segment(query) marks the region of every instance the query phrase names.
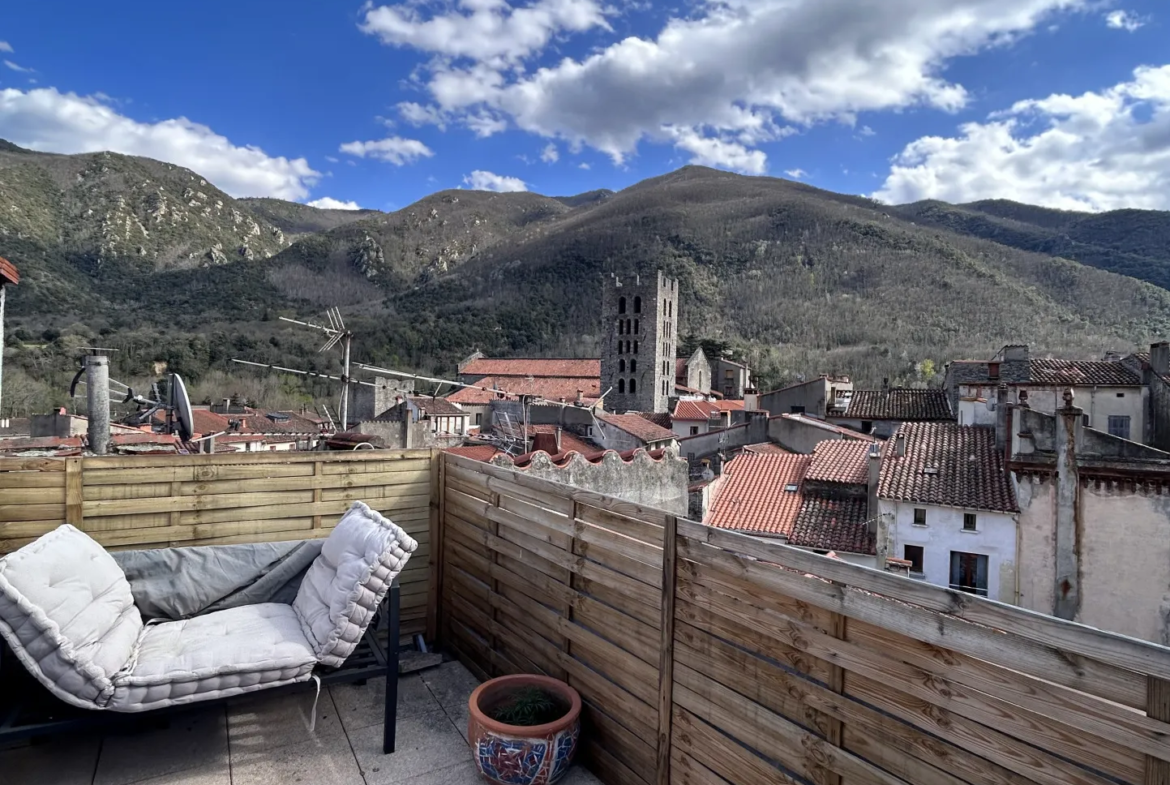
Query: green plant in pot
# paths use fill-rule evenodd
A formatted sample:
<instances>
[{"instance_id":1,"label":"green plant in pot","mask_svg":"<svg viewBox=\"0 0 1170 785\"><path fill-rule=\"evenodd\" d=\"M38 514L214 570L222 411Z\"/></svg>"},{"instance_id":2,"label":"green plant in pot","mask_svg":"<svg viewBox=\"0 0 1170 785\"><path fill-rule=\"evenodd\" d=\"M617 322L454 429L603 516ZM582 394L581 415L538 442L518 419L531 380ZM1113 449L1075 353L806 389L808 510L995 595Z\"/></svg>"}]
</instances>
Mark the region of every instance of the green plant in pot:
<instances>
[{"instance_id":1,"label":"green plant in pot","mask_svg":"<svg viewBox=\"0 0 1170 785\"><path fill-rule=\"evenodd\" d=\"M495 678L479 686L469 698L469 735L477 767L484 778L501 785L551 785L559 780L570 767L579 737L581 700L577 691L565 683L550 677L524 674Z\"/></svg>"}]
</instances>

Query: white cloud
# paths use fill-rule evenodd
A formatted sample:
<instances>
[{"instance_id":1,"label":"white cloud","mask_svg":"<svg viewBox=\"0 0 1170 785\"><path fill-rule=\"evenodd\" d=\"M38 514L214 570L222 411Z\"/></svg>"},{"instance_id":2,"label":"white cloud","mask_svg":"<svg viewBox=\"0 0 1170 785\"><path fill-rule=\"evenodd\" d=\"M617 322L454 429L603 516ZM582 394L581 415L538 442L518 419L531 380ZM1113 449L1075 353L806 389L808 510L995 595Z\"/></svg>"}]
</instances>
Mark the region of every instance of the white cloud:
<instances>
[{"instance_id":1,"label":"white cloud","mask_svg":"<svg viewBox=\"0 0 1170 785\"><path fill-rule=\"evenodd\" d=\"M420 141L393 136L381 140L360 142L356 141L340 145L340 152L359 157L368 157L384 161L399 166L411 163L423 157L430 157L434 155L433 151Z\"/></svg>"},{"instance_id":2,"label":"white cloud","mask_svg":"<svg viewBox=\"0 0 1170 785\"><path fill-rule=\"evenodd\" d=\"M396 106L403 119L415 126L428 125L433 125L445 131L446 123L442 111L433 106L424 106L414 102L402 102Z\"/></svg>"},{"instance_id":3,"label":"white cloud","mask_svg":"<svg viewBox=\"0 0 1170 785\"><path fill-rule=\"evenodd\" d=\"M9 53L13 53L14 51L13 47L6 41L0 39L0 52Z\"/></svg>"},{"instance_id":4,"label":"white cloud","mask_svg":"<svg viewBox=\"0 0 1170 785\"><path fill-rule=\"evenodd\" d=\"M587 145L621 163L644 140L672 143L717 166L726 160L741 171L762 171L766 161L755 147L793 132L784 125L836 121L852 125L860 112L925 106L952 112L968 104L967 89L945 77L949 60L1007 44L1052 20L1054 13L1088 7L1096 0L706 0L688 7L688 16L669 18L655 36L626 36L577 59L564 57L532 69L526 60L550 54L555 37L604 27L604 16L592 0L539 0L527 9L514 10L503 0L458 0L457 8L425 18L415 5L380 6L367 12L363 28L391 45L411 47L435 56L419 75L432 100L428 113L447 122L464 122L486 110L522 130L574 146Z\"/></svg>"},{"instance_id":5,"label":"white cloud","mask_svg":"<svg viewBox=\"0 0 1170 785\"><path fill-rule=\"evenodd\" d=\"M477 137L482 138L486 138L503 131L507 129L507 121L500 118L485 111L474 115L467 116L464 120L465 125L474 132Z\"/></svg>"},{"instance_id":6,"label":"white cloud","mask_svg":"<svg viewBox=\"0 0 1170 785\"><path fill-rule=\"evenodd\" d=\"M557 147L554 143L550 143L542 150L541 157L542 161L549 163L556 163L559 159L559 152Z\"/></svg>"},{"instance_id":7,"label":"white cloud","mask_svg":"<svg viewBox=\"0 0 1170 785\"><path fill-rule=\"evenodd\" d=\"M333 164L339 163L339 159L333 156L324 156L325 160L330 163L335 163Z\"/></svg>"},{"instance_id":8,"label":"white cloud","mask_svg":"<svg viewBox=\"0 0 1170 785\"><path fill-rule=\"evenodd\" d=\"M862 137L869 137L874 136L876 132L871 128L867 125L863 125L857 134Z\"/></svg>"},{"instance_id":9,"label":"white cloud","mask_svg":"<svg viewBox=\"0 0 1170 785\"><path fill-rule=\"evenodd\" d=\"M235 145L208 127L182 117L151 123L143 123L122 115L96 98L84 97L47 88L24 91L9 88L0 91L0 136L24 147L48 152L69 153L108 151L157 159L191 169L233 196L268 196L291 200L303 199L320 175L302 158L271 157L258 147Z\"/></svg>"},{"instance_id":10,"label":"white cloud","mask_svg":"<svg viewBox=\"0 0 1170 785\"><path fill-rule=\"evenodd\" d=\"M474 190L479 190L499 192L522 192L528 190L526 183L519 178L499 175L488 171L476 170L463 178L463 182Z\"/></svg>"},{"instance_id":11,"label":"white cloud","mask_svg":"<svg viewBox=\"0 0 1170 785\"><path fill-rule=\"evenodd\" d=\"M1122 29L1129 32L1134 32L1145 25L1146 20L1130 12L1123 10L1115 10L1108 13L1105 17L1107 26L1114 29Z\"/></svg>"},{"instance_id":12,"label":"white cloud","mask_svg":"<svg viewBox=\"0 0 1170 785\"><path fill-rule=\"evenodd\" d=\"M305 203L309 206L322 209L345 210L358 210L363 209L354 201L343 201L335 199L331 197L326 196Z\"/></svg>"},{"instance_id":13,"label":"white cloud","mask_svg":"<svg viewBox=\"0 0 1170 785\"><path fill-rule=\"evenodd\" d=\"M958 203L987 198L1003 198L1058 208L1095 211L1123 208L1170 209L1170 66L1136 68L1133 79L1101 91L1074 96L1055 94L1042 99L1020 101L1005 111L993 113L986 122L960 125L960 135L952 138L924 137L909 144L896 158L884 185L873 196L887 202L900 203L930 198Z\"/></svg>"},{"instance_id":14,"label":"white cloud","mask_svg":"<svg viewBox=\"0 0 1170 785\"><path fill-rule=\"evenodd\" d=\"M411 47L449 57L467 58L504 67L542 50L554 36L562 32L581 32L597 27L609 29L602 6L593 0L540 0L524 8L513 8L504 0L458 0L456 7L426 19L420 14L417 8L407 4L378 6L366 10L361 29L380 38L385 44Z\"/></svg>"},{"instance_id":15,"label":"white cloud","mask_svg":"<svg viewBox=\"0 0 1170 785\"><path fill-rule=\"evenodd\" d=\"M5 59L3 63L8 69L22 73L31 73L35 72L34 69L23 67L13 61Z\"/></svg>"},{"instance_id":16,"label":"white cloud","mask_svg":"<svg viewBox=\"0 0 1170 785\"><path fill-rule=\"evenodd\" d=\"M798 168L786 170L784 173L790 178L798 180L807 177L808 173L802 169Z\"/></svg>"},{"instance_id":17,"label":"white cloud","mask_svg":"<svg viewBox=\"0 0 1170 785\"><path fill-rule=\"evenodd\" d=\"M584 170L588 170L591 168L590 164L586 162L581 162L583 163L578 164L578 168Z\"/></svg>"}]
</instances>

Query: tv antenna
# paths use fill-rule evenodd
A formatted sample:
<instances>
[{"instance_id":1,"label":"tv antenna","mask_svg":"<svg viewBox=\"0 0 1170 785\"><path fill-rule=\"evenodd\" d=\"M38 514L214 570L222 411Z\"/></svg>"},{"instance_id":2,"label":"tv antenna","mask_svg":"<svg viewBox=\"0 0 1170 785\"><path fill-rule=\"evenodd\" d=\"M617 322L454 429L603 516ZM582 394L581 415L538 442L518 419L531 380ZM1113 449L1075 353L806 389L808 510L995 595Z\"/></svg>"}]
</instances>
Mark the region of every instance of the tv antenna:
<instances>
[{"instance_id":1,"label":"tv antenna","mask_svg":"<svg viewBox=\"0 0 1170 785\"><path fill-rule=\"evenodd\" d=\"M343 352L343 369L341 379L342 387L339 410L342 431L348 430L348 423L351 350L353 333L345 327L339 308L331 307L326 312L326 317L329 321L329 325L321 325L283 317L279 320L322 331L327 337L327 341L319 348L318 352L324 352L341 343Z\"/></svg>"}]
</instances>

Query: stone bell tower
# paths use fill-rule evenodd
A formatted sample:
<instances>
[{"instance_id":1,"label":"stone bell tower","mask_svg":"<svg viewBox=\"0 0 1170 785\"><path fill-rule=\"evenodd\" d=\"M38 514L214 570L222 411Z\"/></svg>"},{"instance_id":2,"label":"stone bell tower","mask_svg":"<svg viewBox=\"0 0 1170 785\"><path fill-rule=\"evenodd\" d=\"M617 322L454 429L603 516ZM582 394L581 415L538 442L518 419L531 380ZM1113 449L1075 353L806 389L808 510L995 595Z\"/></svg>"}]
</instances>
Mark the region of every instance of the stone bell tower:
<instances>
[{"instance_id":1,"label":"stone bell tower","mask_svg":"<svg viewBox=\"0 0 1170 785\"><path fill-rule=\"evenodd\" d=\"M654 277L645 279L637 275L625 278L615 276L604 278L602 288L601 392L605 393L604 409L615 412L667 412L669 397L674 393L678 306L678 283L659 272Z\"/></svg>"}]
</instances>

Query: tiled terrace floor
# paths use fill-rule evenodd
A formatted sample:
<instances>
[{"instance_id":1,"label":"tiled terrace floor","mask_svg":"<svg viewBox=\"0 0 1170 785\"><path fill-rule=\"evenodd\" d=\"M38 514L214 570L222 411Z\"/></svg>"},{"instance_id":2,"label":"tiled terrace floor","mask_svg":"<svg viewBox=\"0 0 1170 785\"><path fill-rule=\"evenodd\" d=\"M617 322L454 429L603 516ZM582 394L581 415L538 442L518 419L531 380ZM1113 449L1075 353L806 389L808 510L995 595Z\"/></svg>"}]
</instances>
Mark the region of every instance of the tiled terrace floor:
<instances>
[{"instance_id":1,"label":"tiled terrace floor","mask_svg":"<svg viewBox=\"0 0 1170 785\"><path fill-rule=\"evenodd\" d=\"M460 663L452 662L400 679L396 753L381 754L383 681L373 680L363 686L337 685L321 690L315 732L307 730L314 692L311 685L305 690L240 698L225 707L198 709L171 717L169 725L91 737L63 738L0 751L0 781L6 785L391 785L469 785L480 782L466 744L467 700L477 681ZM599 781L578 765L563 782L567 785L593 785Z\"/></svg>"}]
</instances>

